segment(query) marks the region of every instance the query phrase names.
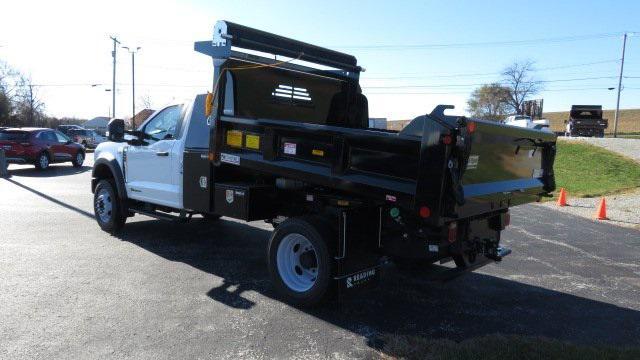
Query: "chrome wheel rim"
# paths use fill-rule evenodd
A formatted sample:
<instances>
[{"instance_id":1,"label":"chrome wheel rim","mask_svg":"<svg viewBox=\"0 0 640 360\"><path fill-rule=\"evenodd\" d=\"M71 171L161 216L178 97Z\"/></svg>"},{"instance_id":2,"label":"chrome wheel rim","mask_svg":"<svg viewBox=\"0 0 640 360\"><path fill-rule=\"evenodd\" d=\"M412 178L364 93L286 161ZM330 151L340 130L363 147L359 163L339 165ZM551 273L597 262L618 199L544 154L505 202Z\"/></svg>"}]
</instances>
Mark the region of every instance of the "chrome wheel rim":
<instances>
[{"instance_id":1,"label":"chrome wheel rim","mask_svg":"<svg viewBox=\"0 0 640 360\"><path fill-rule=\"evenodd\" d=\"M82 153L78 153L76 156L76 160L77 164L81 165L83 162L84 158Z\"/></svg>"},{"instance_id":2,"label":"chrome wheel rim","mask_svg":"<svg viewBox=\"0 0 640 360\"><path fill-rule=\"evenodd\" d=\"M98 193L96 197L96 203L95 205L97 214L101 221L101 222L106 223L110 221L112 215L113 205L112 199L110 194L107 189L101 189Z\"/></svg>"},{"instance_id":3,"label":"chrome wheel rim","mask_svg":"<svg viewBox=\"0 0 640 360\"><path fill-rule=\"evenodd\" d=\"M45 155L41 155L40 160L39 158L39 163L41 168L46 168L48 165L48 157Z\"/></svg>"},{"instance_id":4,"label":"chrome wheel rim","mask_svg":"<svg viewBox=\"0 0 640 360\"><path fill-rule=\"evenodd\" d=\"M309 240L303 235L297 233L293 233L285 236L281 241L278 247L276 260L278 271L282 280L287 287L296 292L305 292L312 288L317 280L318 270L317 252Z\"/></svg>"}]
</instances>

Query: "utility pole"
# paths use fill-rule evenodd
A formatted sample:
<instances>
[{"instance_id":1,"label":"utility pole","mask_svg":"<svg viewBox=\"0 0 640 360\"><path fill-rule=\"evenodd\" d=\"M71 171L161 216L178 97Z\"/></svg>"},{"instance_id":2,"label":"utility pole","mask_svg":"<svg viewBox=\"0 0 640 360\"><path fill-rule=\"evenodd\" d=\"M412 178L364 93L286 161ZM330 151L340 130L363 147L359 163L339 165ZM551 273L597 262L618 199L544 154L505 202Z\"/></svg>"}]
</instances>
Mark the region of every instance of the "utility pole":
<instances>
[{"instance_id":1,"label":"utility pole","mask_svg":"<svg viewBox=\"0 0 640 360\"><path fill-rule=\"evenodd\" d=\"M116 89L116 59L117 45L121 43L120 42L116 37L112 36L111 35L110 39L113 40L113 49L112 53L113 63L112 87L112 109L113 117L115 117Z\"/></svg>"},{"instance_id":2,"label":"utility pole","mask_svg":"<svg viewBox=\"0 0 640 360\"><path fill-rule=\"evenodd\" d=\"M135 55L141 48L142 47L138 47L134 50L130 49L129 47L123 46L123 48L127 49L130 53L132 57L132 114L131 123L132 129L136 127L134 122L135 118L135 65Z\"/></svg>"},{"instance_id":3,"label":"utility pole","mask_svg":"<svg viewBox=\"0 0 640 360\"><path fill-rule=\"evenodd\" d=\"M614 132L613 134L614 138L617 137L617 131L619 115L619 108L621 92L623 72L624 66L625 55L626 43L628 34L624 32L623 41L622 55L619 79L617 93L617 101L615 114L614 127Z\"/></svg>"}]
</instances>

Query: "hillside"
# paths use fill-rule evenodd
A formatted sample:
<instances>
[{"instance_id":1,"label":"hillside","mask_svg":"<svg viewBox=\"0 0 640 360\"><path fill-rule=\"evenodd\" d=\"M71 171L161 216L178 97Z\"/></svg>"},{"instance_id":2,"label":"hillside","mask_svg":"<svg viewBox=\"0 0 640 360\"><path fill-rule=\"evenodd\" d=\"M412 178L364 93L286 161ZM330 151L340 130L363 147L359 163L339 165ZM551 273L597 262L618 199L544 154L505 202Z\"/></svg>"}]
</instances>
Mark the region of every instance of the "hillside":
<instances>
[{"instance_id":1,"label":"hillside","mask_svg":"<svg viewBox=\"0 0 640 360\"><path fill-rule=\"evenodd\" d=\"M621 109L618 124L618 133L636 133L640 132L640 109ZM550 120L552 131L563 131L565 127L564 122L569 116L569 111L564 112L552 112L544 113L543 117ZM615 110L605 110L603 117L609 120L609 126L606 131L608 133L613 133L613 128L615 116Z\"/></svg>"}]
</instances>

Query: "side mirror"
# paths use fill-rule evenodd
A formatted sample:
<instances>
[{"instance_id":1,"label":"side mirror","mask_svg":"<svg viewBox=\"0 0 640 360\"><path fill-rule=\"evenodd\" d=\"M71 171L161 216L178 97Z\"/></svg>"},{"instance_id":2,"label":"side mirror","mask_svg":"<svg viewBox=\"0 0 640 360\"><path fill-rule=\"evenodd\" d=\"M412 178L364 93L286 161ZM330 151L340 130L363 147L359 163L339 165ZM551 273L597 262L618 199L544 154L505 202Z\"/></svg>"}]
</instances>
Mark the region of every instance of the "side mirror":
<instances>
[{"instance_id":1,"label":"side mirror","mask_svg":"<svg viewBox=\"0 0 640 360\"><path fill-rule=\"evenodd\" d=\"M108 135L108 140L115 142L120 142L124 141L125 127L125 123L123 119L112 118L109 122L107 127Z\"/></svg>"}]
</instances>

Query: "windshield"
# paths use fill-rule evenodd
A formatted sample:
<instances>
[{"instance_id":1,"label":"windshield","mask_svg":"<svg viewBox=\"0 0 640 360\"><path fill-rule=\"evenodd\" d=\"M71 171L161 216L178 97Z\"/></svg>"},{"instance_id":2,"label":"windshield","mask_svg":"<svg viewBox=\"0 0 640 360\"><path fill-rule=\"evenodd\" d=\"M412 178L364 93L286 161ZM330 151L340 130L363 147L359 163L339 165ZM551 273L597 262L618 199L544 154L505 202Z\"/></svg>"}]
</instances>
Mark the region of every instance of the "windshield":
<instances>
[{"instance_id":1,"label":"windshield","mask_svg":"<svg viewBox=\"0 0 640 360\"><path fill-rule=\"evenodd\" d=\"M27 132L21 131L0 131L0 140L11 141L22 141L27 140L29 134Z\"/></svg>"}]
</instances>

